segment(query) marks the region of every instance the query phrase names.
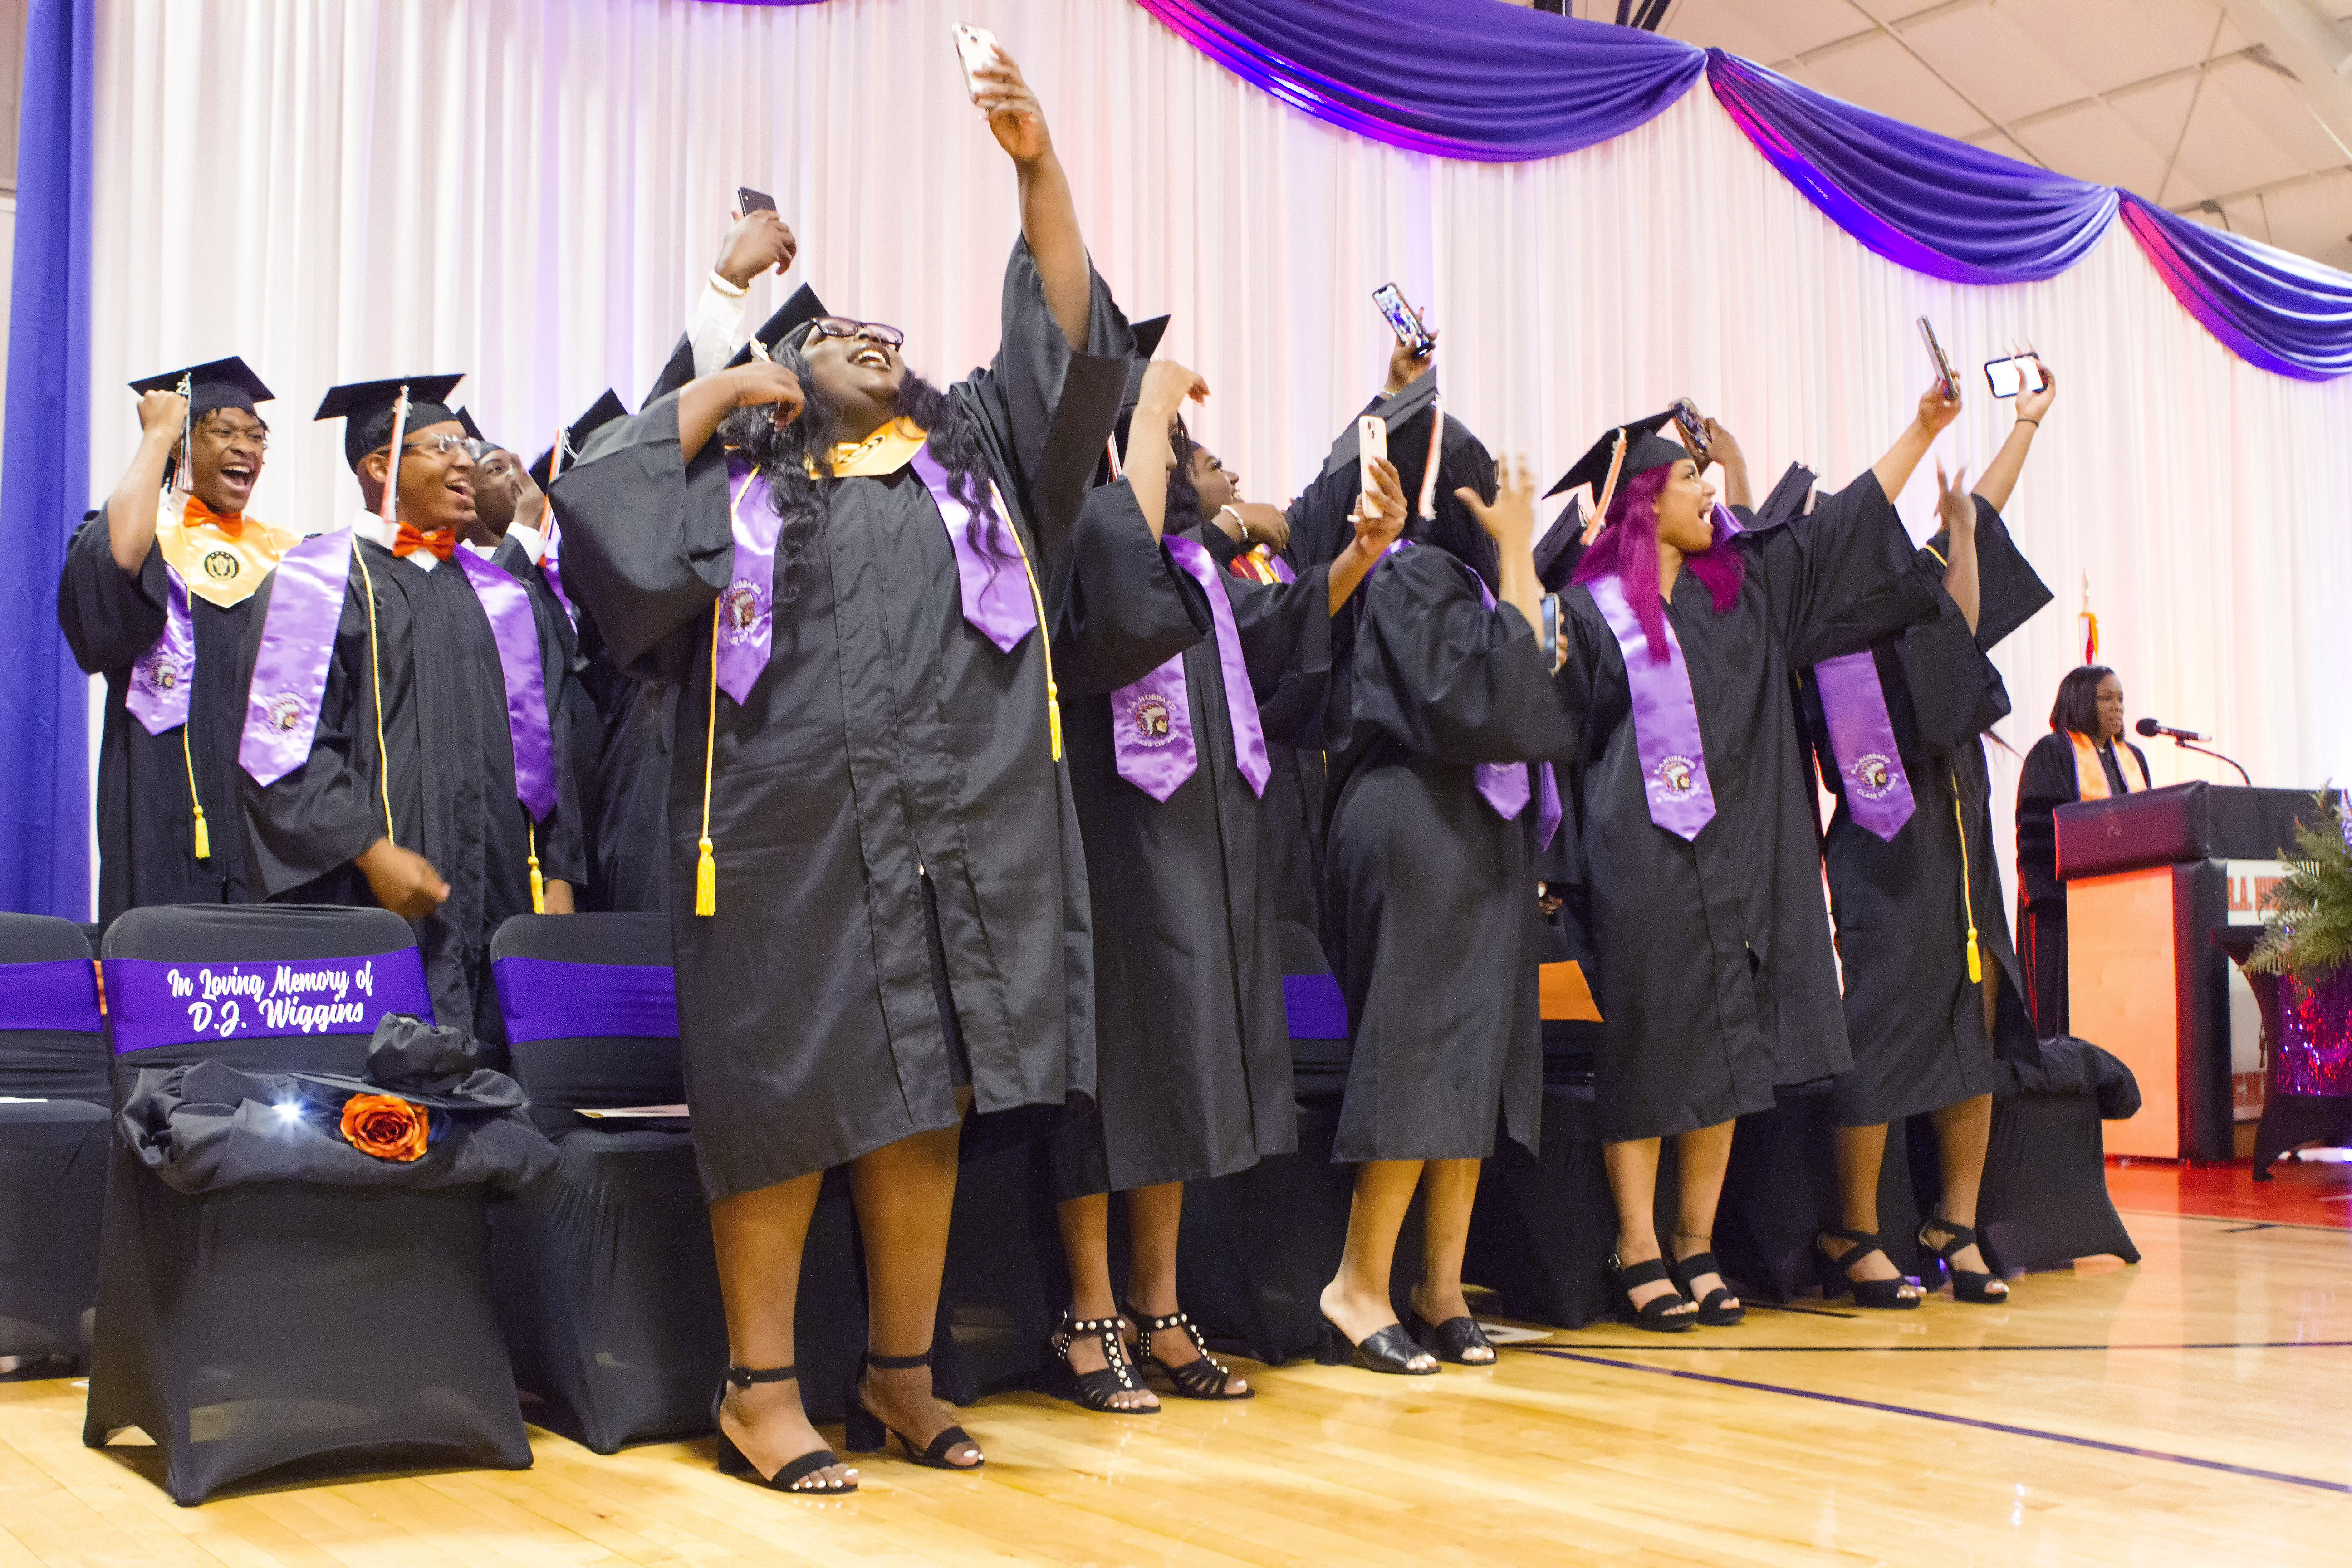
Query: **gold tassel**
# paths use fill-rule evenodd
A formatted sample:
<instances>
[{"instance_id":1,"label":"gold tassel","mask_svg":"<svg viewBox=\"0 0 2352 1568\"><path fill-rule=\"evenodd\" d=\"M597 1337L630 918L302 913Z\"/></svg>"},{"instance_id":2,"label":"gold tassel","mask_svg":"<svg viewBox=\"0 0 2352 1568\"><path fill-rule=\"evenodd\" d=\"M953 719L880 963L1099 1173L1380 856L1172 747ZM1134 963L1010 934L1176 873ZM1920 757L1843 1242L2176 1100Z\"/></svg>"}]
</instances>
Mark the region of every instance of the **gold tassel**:
<instances>
[{"instance_id":1,"label":"gold tassel","mask_svg":"<svg viewBox=\"0 0 2352 1568\"><path fill-rule=\"evenodd\" d=\"M1047 684L1048 713L1051 758L1055 763L1061 762L1064 755L1062 724L1058 705L1057 686L1049 679Z\"/></svg>"},{"instance_id":2,"label":"gold tassel","mask_svg":"<svg viewBox=\"0 0 2352 1568\"><path fill-rule=\"evenodd\" d=\"M1983 979L1978 931L1972 925L1967 934L1967 958L1969 980L1971 984L1980 984Z\"/></svg>"},{"instance_id":3,"label":"gold tassel","mask_svg":"<svg viewBox=\"0 0 2352 1568\"><path fill-rule=\"evenodd\" d=\"M701 832L697 867L694 914L698 917L716 916L716 878L714 847L709 833L710 803L715 748L716 700L718 692L717 662L720 605L713 605L711 654L706 727L706 750L702 800Z\"/></svg>"},{"instance_id":4,"label":"gold tassel","mask_svg":"<svg viewBox=\"0 0 2352 1568\"><path fill-rule=\"evenodd\" d=\"M1971 984L1980 984L1983 977L1978 930L1973 918L1972 877L1969 866L1965 819L1962 814L1957 769L1948 772L1953 792L1956 826L1958 832L1962 863L1964 908L1969 922L1966 942L1966 959L1969 980Z\"/></svg>"},{"instance_id":5,"label":"gold tassel","mask_svg":"<svg viewBox=\"0 0 2352 1568\"><path fill-rule=\"evenodd\" d=\"M716 912L715 861L712 839L706 836L700 838L696 877L695 914L699 917L714 916Z\"/></svg>"},{"instance_id":6,"label":"gold tassel","mask_svg":"<svg viewBox=\"0 0 2352 1568\"><path fill-rule=\"evenodd\" d=\"M200 804L194 807L194 854L195 858L201 861L208 861L211 854L210 841L207 822L203 809Z\"/></svg>"},{"instance_id":7,"label":"gold tassel","mask_svg":"<svg viewBox=\"0 0 2352 1568\"><path fill-rule=\"evenodd\" d=\"M546 914L545 886L539 858L536 853L535 826L527 823L528 858L532 913Z\"/></svg>"},{"instance_id":8,"label":"gold tassel","mask_svg":"<svg viewBox=\"0 0 2352 1568\"><path fill-rule=\"evenodd\" d=\"M194 780L188 721L182 724L184 763L189 785L194 818L193 857L200 862L208 862L210 856L210 843L208 826Z\"/></svg>"}]
</instances>

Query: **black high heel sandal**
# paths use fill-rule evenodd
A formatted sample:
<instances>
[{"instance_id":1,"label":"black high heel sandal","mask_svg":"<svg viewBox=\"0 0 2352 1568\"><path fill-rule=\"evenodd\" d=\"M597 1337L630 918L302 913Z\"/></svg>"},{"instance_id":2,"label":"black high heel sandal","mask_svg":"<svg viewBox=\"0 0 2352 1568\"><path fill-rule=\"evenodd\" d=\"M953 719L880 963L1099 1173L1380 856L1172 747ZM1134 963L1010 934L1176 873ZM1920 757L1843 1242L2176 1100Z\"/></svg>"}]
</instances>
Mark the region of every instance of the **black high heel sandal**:
<instances>
[{"instance_id":1,"label":"black high heel sandal","mask_svg":"<svg viewBox=\"0 0 2352 1568\"><path fill-rule=\"evenodd\" d=\"M905 1434L888 1426L865 1405L862 1391L863 1373L867 1368L890 1371L929 1367L931 1360L930 1351L913 1356L882 1356L869 1353L862 1357L860 1370L849 1391L845 1425L845 1447L856 1454L885 1450L888 1437L897 1436L908 1459L919 1465L954 1471L976 1470L985 1462L984 1456L968 1464L957 1464L946 1457L959 1446L977 1447L960 1425L950 1425L935 1436L925 1449L919 1451Z\"/></svg>"},{"instance_id":2,"label":"black high heel sandal","mask_svg":"<svg viewBox=\"0 0 2352 1568\"><path fill-rule=\"evenodd\" d=\"M1412 1364L1413 1358L1423 1353L1401 1323L1387 1324L1360 1342L1349 1340L1326 1314L1318 1329L1317 1363L1327 1366L1356 1365L1373 1372L1406 1375L1435 1375L1439 1366L1417 1367Z\"/></svg>"},{"instance_id":3,"label":"black high heel sandal","mask_svg":"<svg viewBox=\"0 0 2352 1568\"><path fill-rule=\"evenodd\" d=\"M1048 1346L1068 1374L1069 1397L1084 1407L1099 1413L1123 1415L1156 1415L1158 1405L1132 1406L1113 1403L1122 1394L1148 1392L1129 1359L1122 1331L1126 1321L1118 1315L1096 1320L1077 1320L1066 1308ZM1070 1351L1080 1337L1094 1337L1101 1343L1106 1367L1080 1373L1070 1363Z\"/></svg>"},{"instance_id":4,"label":"black high heel sandal","mask_svg":"<svg viewBox=\"0 0 2352 1568\"><path fill-rule=\"evenodd\" d=\"M858 1489L855 1480L804 1487L795 1484L818 1470L840 1464L832 1448L824 1447L789 1461L771 1476L762 1476L719 1425L728 1387L747 1390L755 1384L796 1380L796 1367L754 1369L730 1365L712 1403L711 1422L717 1433L717 1467L722 1474L751 1477L769 1489L811 1496L842 1495Z\"/></svg>"},{"instance_id":5,"label":"black high heel sandal","mask_svg":"<svg viewBox=\"0 0 2352 1568\"><path fill-rule=\"evenodd\" d=\"M1951 1279L1955 1300L1975 1304L2001 1304L2009 1301L2010 1294L2006 1283L1990 1272L1959 1269L1952 1264L1953 1255L1979 1242L1977 1232L1971 1227L1958 1226L1938 1216L1932 1216L1922 1224L1916 1238L1919 1245L1936 1255ZM1931 1230L1943 1232L1949 1237L1940 1247L1929 1239Z\"/></svg>"},{"instance_id":6,"label":"black high heel sandal","mask_svg":"<svg viewBox=\"0 0 2352 1568\"><path fill-rule=\"evenodd\" d=\"M1698 1318L1662 1258L1622 1266L1613 1255L1610 1260L1611 1286L1617 1317L1633 1326L1654 1332L1684 1332L1694 1327ZM1633 1289L1661 1281L1675 1285L1673 1291L1635 1306L1632 1299Z\"/></svg>"},{"instance_id":7,"label":"black high heel sandal","mask_svg":"<svg viewBox=\"0 0 2352 1568\"><path fill-rule=\"evenodd\" d=\"M1711 1249L1683 1258L1669 1267L1669 1276L1685 1298L1698 1302L1695 1320L1703 1326L1729 1326L1744 1321L1745 1303L1725 1307L1720 1303L1738 1300L1733 1292L1721 1283L1700 1299L1692 1281L1699 1277L1721 1272Z\"/></svg>"},{"instance_id":8,"label":"black high heel sandal","mask_svg":"<svg viewBox=\"0 0 2352 1568\"><path fill-rule=\"evenodd\" d=\"M1850 1271L1855 1263L1876 1252L1884 1256L1881 1238L1875 1234L1834 1228L1818 1234L1815 1247L1825 1266L1822 1279L1826 1298L1832 1299L1849 1290L1857 1306L1877 1310L1916 1310L1923 1296L1905 1293L1909 1282L1900 1277L1891 1279L1856 1279ZM1822 1243L1834 1239L1849 1242L1849 1249L1841 1256L1832 1257Z\"/></svg>"},{"instance_id":9,"label":"black high heel sandal","mask_svg":"<svg viewBox=\"0 0 2352 1568\"><path fill-rule=\"evenodd\" d=\"M1210 1355L1207 1344L1188 1314L1181 1311L1167 1316L1146 1316L1127 1303L1121 1303L1121 1311L1139 1328L1135 1359L1141 1367L1155 1368L1169 1380L1177 1395L1202 1400L1242 1400L1255 1397L1254 1388L1234 1392L1229 1386L1234 1380L1229 1369ZM1153 1334L1180 1331L1191 1342L1196 1353L1193 1360L1174 1366L1153 1353Z\"/></svg>"},{"instance_id":10,"label":"black high heel sandal","mask_svg":"<svg viewBox=\"0 0 2352 1568\"><path fill-rule=\"evenodd\" d=\"M1408 1320L1407 1329L1418 1343L1442 1361L1474 1366L1493 1366L1498 1359L1496 1349L1474 1317L1463 1314L1432 1325L1414 1310ZM1488 1353L1482 1359L1471 1360L1468 1352L1483 1347Z\"/></svg>"}]
</instances>

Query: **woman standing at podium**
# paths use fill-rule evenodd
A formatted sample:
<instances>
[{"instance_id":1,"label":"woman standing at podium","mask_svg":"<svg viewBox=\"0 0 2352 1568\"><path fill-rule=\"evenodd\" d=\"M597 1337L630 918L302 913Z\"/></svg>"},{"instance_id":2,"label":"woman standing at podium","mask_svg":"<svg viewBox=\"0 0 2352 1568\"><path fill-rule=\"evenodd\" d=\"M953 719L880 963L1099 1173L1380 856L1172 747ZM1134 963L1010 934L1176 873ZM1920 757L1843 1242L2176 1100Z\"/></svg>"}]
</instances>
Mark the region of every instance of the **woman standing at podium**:
<instances>
[{"instance_id":1,"label":"woman standing at podium","mask_svg":"<svg viewBox=\"0 0 2352 1568\"><path fill-rule=\"evenodd\" d=\"M2028 976L2035 1033L2043 1039L2068 1033L2065 886L2057 874L2054 809L2063 804L2104 799L2152 787L2146 755L2125 737L2125 697L2119 677L2106 666L2084 666L2069 672L2061 681L2050 718L2051 731L2029 751L2022 765L2016 810L2020 953ZM2122 764L2125 751L2137 764L2137 780Z\"/></svg>"}]
</instances>

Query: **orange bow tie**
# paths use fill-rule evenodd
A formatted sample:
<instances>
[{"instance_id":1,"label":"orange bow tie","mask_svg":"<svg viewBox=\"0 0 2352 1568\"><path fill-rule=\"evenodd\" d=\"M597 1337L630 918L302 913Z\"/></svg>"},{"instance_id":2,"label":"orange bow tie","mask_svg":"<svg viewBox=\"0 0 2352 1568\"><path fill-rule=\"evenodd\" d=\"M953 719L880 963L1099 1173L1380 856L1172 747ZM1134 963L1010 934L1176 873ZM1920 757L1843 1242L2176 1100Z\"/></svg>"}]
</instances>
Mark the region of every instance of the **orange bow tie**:
<instances>
[{"instance_id":1,"label":"orange bow tie","mask_svg":"<svg viewBox=\"0 0 2352 1568\"><path fill-rule=\"evenodd\" d=\"M394 548L394 556L404 557L421 551L430 552L436 560L446 563L452 556L458 542L454 530L423 533L404 521L399 526Z\"/></svg>"},{"instance_id":2,"label":"orange bow tie","mask_svg":"<svg viewBox=\"0 0 2352 1568\"><path fill-rule=\"evenodd\" d=\"M215 512L192 492L185 496L182 526L194 526L209 522L234 542L240 537L245 524L245 516L241 512L224 514Z\"/></svg>"}]
</instances>

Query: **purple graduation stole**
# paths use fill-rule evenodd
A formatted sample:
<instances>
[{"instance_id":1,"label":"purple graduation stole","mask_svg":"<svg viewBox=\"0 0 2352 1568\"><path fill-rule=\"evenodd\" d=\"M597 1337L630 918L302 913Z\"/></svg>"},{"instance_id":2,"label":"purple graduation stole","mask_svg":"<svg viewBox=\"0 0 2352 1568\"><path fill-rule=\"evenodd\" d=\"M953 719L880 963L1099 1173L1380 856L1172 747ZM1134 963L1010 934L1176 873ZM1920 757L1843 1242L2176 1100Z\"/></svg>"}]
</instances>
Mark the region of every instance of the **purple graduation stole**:
<instances>
[{"instance_id":1,"label":"purple graduation stole","mask_svg":"<svg viewBox=\"0 0 2352 1568\"><path fill-rule=\"evenodd\" d=\"M1588 590L1618 644L1627 675L1637 749L1650 816L1654 824L1688 841L1717 815L1688 671L1670 619L1664 625L1666 658L1654 661L1640 622L1618 579L1612 575L1590 582Z\"/></svg>"},{"instance_id":2,"label":"purple graduation stole","mask_svg":"<svg viewBox=\"0 0 2352 1568\"><path fill-rule=\"evenodd\" d=\"M1531 796L1538 801L1538 847L1548 848L1563 817L1553 763L1544 762L1538 763L1479 763L1473 766L1476 787L1492 809L1506 820L1514 820L1524 811ZM1494 595L1475 572L1464 565L1478 586L1483 609L1492 611L1497 606ZM1399 540L1383 554L1382 561L1412 546L1411 541ZM1529 781L1531 768L1537 783L1533 787Z\"/></svg>"},{"instance_id":3,"label":"purple graduation stole","mask_svg":"<svg viewBox=\"0 0 2352 1568\"><path fill-rule=\"evenodd\" d=\"M1814 668L1832 751L1848 810L1855 821L1882 839L1890 841L1916 812L1915 797L1905 771L1873 654L1865 650L1819 662Z\"/></svg>"},{"instance_id":4,"label":"purple graduation stole","mask_svg":"<svg viewBox=\"0 0 2352 1568\"><path fill-rule=\"evenodd\" d=\"M248 697L238 762L257 783L268 786L303 764L310 753L356 542L347 527L303 540L282 555L273 580Z\"/></svg>"},{"instance_id":5,"label":"purple graduation stole","mask_svg":"<svg viewBox=\"0 0 2352 1568\"><path fill-rule=\"evenodd\" d=\"M152 736L159 736L187 722L195 663L192 618L187 588L177 572L166 565L169 594L165 627L156 642L132 665L125 694L126 709Z\"/></svg>"},{"instance_id":6,"label":"purple graduation stole","mask_svg":"<svg viewBox=\"0 0 2352 1568\"><path fill-rule=\"evenodd\" d=\"M1035 605L1030 594L1027 570L1017 556L1012 563L993 561L983 552L981 532L991 516L1003 512L992 483L990 503L975 514L950 493L948 474L924 446L917 449L909 465L930 494L940 513L957 561L962 606L966 621L991 639L1002 652L1008 652L1038 624ZM1008 516L1003 520L1007 530L1014 526Z\"/></svg>"},{"instance_id":7,"label":"purple graduation stole","mask_svg":"<svg viewBox=\"0 0 2352 1568\"><path fill-rule=\"evenodd\" d=\"M782 522L773 508L767 480L740 459L730 457L728 463L730 494L730 519L734 551L730 582L719 599L715 679L738 706L745 702L771 657L772 646L773 552Z\"/></svg>"},{"instance_id":8,"label":"purple graduation stole","mask_svg":"<svg viewBox=\"0 0 2352 1568\"><path fill-rule=\"evenodd\" d=\"M498 650L505 693L518 797L535 821L543 821L558 801L551 726L538 635L528 592L520 581L491 562L462 547L450 558L463 569L488 620Z\"/></svg>"},{"instance_id":9,"label":"purple graduation stole","mask_svg":"<svg viewBox=\"0 0 2352 1568\"><path fill-rule=\"evenodd\" d=\"M1188 683L1181 653L1142 679L1110 695L1117 773L1161 804L1198 769L1197 746L1192 731ZM1171 557L1202 586L1209 602L1239 772L1256 795L1262 796L1271 773L1259 715L1231 606L1212 554L1194 540L1170 536L1161 541Z\"/></svg>"},{"instance_id":10,"label":"purple graduation stole","mask_svg":"<svg viewBox=\"0 0 2352 1568\"><path fill-rule=\"evenodd\" d=\"M771 658L773 639L773 554L781 526L765 480L738 459L729 459L734 554L730 581L719 602L718 684L740 705L745 700ZM1007 653L1038 623L1025 569L1016 555L1009 564L990 560L976 534L998 510L992 504L975 514L950 493L947 473L924 447L917 450L909 464L940 510L956 560L962 608L966 620Z\"/></svg>"}]
</instances>

